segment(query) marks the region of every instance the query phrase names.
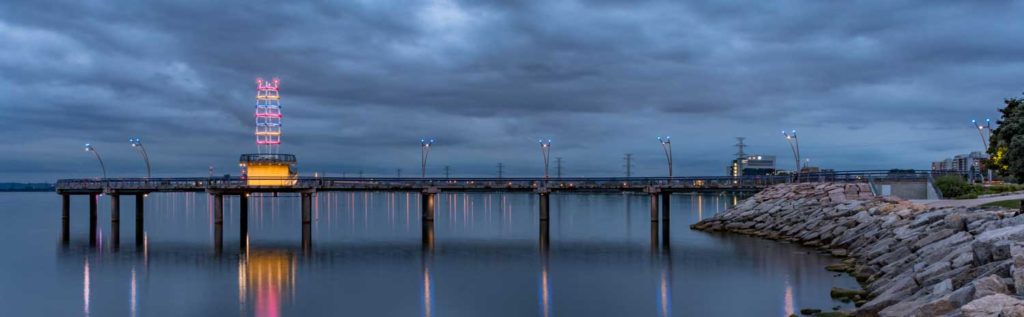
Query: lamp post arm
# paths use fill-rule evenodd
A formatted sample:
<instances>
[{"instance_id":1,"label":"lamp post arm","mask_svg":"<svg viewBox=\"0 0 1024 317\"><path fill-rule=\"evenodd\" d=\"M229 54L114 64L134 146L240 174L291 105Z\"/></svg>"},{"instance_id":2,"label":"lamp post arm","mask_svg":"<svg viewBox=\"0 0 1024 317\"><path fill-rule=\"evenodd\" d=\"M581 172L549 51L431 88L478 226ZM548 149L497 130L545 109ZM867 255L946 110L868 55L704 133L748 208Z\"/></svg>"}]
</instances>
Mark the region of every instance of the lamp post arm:
<instances>
[{"instance_id":1,"label":"lamp post arm","mask_svg":"<svg viewBox=\"0 0 1024 317\"><path fill-rule=\"evenodd\" d=\"M98 160L101 166L101 167L103 178L106 178L107 176L106 172L105 165L102 159L96 150L92 150L92 151Z\"/></svg>"},{"instance_id":2,"label":"lamp post arm","mask_svg":"<svg viewBox=\"0 0 1024 317\"><path fill-rule=\"evenodd\" d=\"M151 166L147 151L142 143L139 143L139 147L141 151L141 153L145 162L147 171L147 178L151 178Z\"/></svg>"}]
</instances>

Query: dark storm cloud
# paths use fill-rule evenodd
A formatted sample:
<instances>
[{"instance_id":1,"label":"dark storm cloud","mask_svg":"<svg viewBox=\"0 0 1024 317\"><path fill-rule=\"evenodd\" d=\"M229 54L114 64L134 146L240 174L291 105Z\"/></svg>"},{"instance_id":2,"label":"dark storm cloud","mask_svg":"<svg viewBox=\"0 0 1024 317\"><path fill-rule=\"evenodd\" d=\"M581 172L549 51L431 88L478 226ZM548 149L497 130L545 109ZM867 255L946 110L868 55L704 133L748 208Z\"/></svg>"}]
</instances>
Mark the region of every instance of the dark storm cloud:
<instances>
[{"instance_id":1,"label":"dark storm cloud","mask_svg":"<svg viewBox=\"0 0 1024 317\"><path fill-rule=\"evenodd\" d=\"M0 159L0 175L17 181L95 175L95 165L80 147L90 141L104 154L114 176L137 175L142 164L126 143L129 136L143 137L152 154L157 175L202 175L211 164L221 173L237 173L233 159L251 150L254 77L281 77L285 120L284 150L299 155L301 172L393 174L397 167L412 173L418 168L418 139L427 135L439 140L431 159L434 171L448 164L462 175L490 175L499 161L521 176L540 174L537 138L553 138L553 156L565 158L567 175L618 175L623 153L635 153L640 174L662 174L660 151L654 135L675 135L678 170L685 174L719 175L733 152L732 136L747 136L754 152L779 155L779 167L789 168L786 145L777 134L779 129L800 129L807 155L823 166L841 169L906 167L927 169L927 162L980 147L966 120L993 115L1003 99L1024 92L1024 44L1019 40L1024 24L1017 16L1024 4L1015 1L755 2L725 1L348 1L342 2L176 1L9 1L0 2L0 59L3 124L9 137L0 142L12 154Z\"/></svg>"}]
</instances>

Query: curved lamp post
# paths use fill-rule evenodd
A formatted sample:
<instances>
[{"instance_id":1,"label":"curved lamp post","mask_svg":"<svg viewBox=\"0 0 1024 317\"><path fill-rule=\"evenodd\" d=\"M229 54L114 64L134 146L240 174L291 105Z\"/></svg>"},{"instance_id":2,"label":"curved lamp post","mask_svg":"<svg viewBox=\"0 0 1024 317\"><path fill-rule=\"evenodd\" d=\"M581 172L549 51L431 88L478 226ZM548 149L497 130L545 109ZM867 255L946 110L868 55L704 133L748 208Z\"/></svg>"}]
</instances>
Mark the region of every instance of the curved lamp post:
<instances>
[{"instance_id":1,"label":"curved lamp post","mask_svg":"<svg viewBox=\"0 0 1024 317\"><path fill-rule=\"evenodd\" d=\"M989 148L991 136L992 135L991 120L986 118L984 126L976 121L978 120L972 120L972 126L975 126L977 129L980 137L983 144L983 148L987 153ZM988 179L990 183L992 180L992 175L991 170L988 170ZM987 133L984 132L987 131Z\"/></svg>"},{"instance_id":2,"label":"curved lamp post","mask_svg":"<svg viewBox=\"0 0 1024 317\"><path fill-rule=\"evenodd\" d=\"M131 138L129 139L131 146L139 151L143 158L146 165L147 178L151 178L151 167L149 158L147 153L142 143L140 138L136 137L137 138Z\"/></svg>"},{"instance_id":3,"label":"curved lamp post","mask_svg":"<svg viewBox=\"0 0 1024 317\"><path fill-rule=\"evenodd\" d=\"M94 147L87 143L84 148L86 152L92 152L98 160L101 167L103 178L106 178L106 172L105 165L101 157L95 149Z\"/></svg>"},{"instance_id":4,"label":"curved lamp post","mask_svg":"<svg viewBox=\"0 0 1024 317\"><path fill-rule=\"evenodd\" d=\"M546 181L549 177L549 154L552 141L550 139L546 140L541 139L537 141L540 145L544 163L544 178Z\"/></svg>"},{"instance_id":5,"label":"curved lamp post","mask_svg":"<svg viewBox=\"0 0 1024 317\"><path fill-rule=\"evenodd\" d=\"M668 167L668 178L669 182L671 182L673 175L672 151L671 146L671 141L669 135L664 137L657 137L662 146L666 156Z\"/></svg>"},{"instance_id":6,"label":"curved lamp post","mask_svg":"<svg viewBox=\"0 0 1024 317\"><path fill-rule=\"evenodd\" d=\"M425 174L426 164L430 149L432 144L435 142L434 139L421 139L421 177L425 179Z\"/></svg>"},{"instance_id":7,"label":"curved lamp post","mask_svg":"<svg viewBox=\"0 0 1024 317\"><path fill-rule=\"evenodd\" d=\"M991 126L991 120L986 118L984 126L976 121L978 120L972 120L972 126L976 127L978 131L980 137L983 144L983 149L988 150L989 144L989 140L991 136L992 131ZM983 133L987 130L988 133ZM988 138L987 140L986 135Z\"/></svg>"},{"instance_id":8,"label":"curved lamp post","mask_svg":"<svg viewBox=\"0 0 1024 317\"><path fill-rule=\"evenodd\" d=\"M791 148L791 150L794 156L795 164L795 174L799 175L801 169L799 143L796 130L792 130L790 134L785 131L782 131L783 136L784 136ZM796 177L799 179L799 176Z\"/></svg>"}]
</instances>

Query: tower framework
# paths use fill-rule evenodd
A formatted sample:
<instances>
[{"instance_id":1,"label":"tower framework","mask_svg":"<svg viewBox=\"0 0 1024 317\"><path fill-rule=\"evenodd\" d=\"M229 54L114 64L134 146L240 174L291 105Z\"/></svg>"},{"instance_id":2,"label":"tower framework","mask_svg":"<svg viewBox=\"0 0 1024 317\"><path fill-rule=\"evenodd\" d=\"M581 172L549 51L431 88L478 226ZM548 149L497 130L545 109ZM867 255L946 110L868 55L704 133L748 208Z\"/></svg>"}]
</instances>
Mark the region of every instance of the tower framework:
<instances>
[{"instance_id":1,"label":"tower framework","mask_svg":"<svg viewBox=\"0 0 1024 317\"><path fill-rule=\"evenodd\" d=\"M257 83L256 107L255 112L256 129L255 133L257 148L259 154L277 154L281 143L282 123L282 116L279 91L279 79L275 78L269 81L258 78Z\"/></svg>"}]
</instances>

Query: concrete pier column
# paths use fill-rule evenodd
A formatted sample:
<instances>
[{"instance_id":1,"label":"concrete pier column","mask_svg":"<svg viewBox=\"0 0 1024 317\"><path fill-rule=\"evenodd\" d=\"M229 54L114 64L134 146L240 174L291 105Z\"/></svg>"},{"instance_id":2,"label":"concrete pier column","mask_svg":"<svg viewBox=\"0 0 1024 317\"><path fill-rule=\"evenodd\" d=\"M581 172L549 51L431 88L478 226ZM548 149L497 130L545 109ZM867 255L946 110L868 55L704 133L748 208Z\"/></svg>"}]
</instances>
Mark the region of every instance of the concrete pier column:
<instances>
[{"instance_id":1,"label":"concrete pier column","mask_svg":"<svg viewBox=\"0 0 1024 317\"><path fill-rule=\"evenodd\" d=\"M244 193L239 195L239 239L242 250L247 246L248 238L248 204L249 200L248 193Z\"/></svg>"},{"instance_id":2,"label":"concrete pier column","mask_svg":"<svg viewBox=\"0 0 1024 317\"><path fill-rule=\"evenodd\" d=\"M111 229L110 231L112 247L115 251L119 249L120 241L119 237L120 229L120 198L118 194L110 194L111 208Z\"/></svg>"},{"instance_id":3,"label":"concrete pier column","mask_svg":"<svg viewBox=\"0 0 1024 317\"><path fill-rule=\"evenodd\" d=\"M439 191L436 187L432 187L426 189L421 192L421 207L422 219L424 222L428 221L432 222L435 218L436 196Z\"/></svg>"},{"instance_id":4,"label":"concrete pier column","mask_svg":"<svg viewBox=\"0 0 1024 317\"><path fill-rule=\"evenodd\" d=\"M550 228L550 224L548 220L540 220L539 225L539 247L541 251L546 253L548 251L550 244L550 233L549 235Z\"/></svg>"},{"instance_id":5,"label":"concrete pier column","mask_svg":"<svg viewBox=\"0 0 1024 317\"><path fill-rule=\"evenodd\" d=\"M662 235L661 242L664 249L669 249L670 243L670 216L671 192L662 192L662 231Z\"/></svg>"},{"instance_id":6,"label":"concrete pier column","mask_svg":"<svg viewBox=\"0 0 1024 317\"><path fill-rule=\"evenodd\" d=\"M650 246L652 254L656 252L658 248L659 244L659 236L658 221L652 221L650 225Z\"/></svg>"},{"instance_id":7,"label":"concrete pier column","mask_svg":"<svg viewBox=\"0 0 1024 317\"><path fill-rule=\"evenodd\" d=\"M141 247L144 243L144 194L135 194L135 213L136 217L135 222L135 245Z\"/></svg>"},{"instance_id":8,"label":"concrete pier column","mask_svg":"<svg viewBox=\"0 0 1024 317\"><path fill-rule=\"evenodd\" d=\"M110 194L111 208L111 223L119 223L120 217L120 198L118 194Z\"/></svg>"},{"instance_id":9,"label":"concrete pier column","mask_svg":"<svg viewBox=\"0 0 1024 317\"><path fill-rule=\"evenodd\" d=\"M97 204L98 194L89 194L89 220L89 242L90 246L94 247L96 246L97 216Z\"/></svg>"},{"instance_id":10,"label":"concrete pier column","mask_svg":"<svg viewBox=\"0 0 1024 317\"><path fill-rule=\"evenodd\" d=\"M550 190L546 188L541 188L537 190L539 197L539 220L544 221L549 221L550 205Z\"/></svg>"},{"instance_id":11,"label":"concrete pier column","mask_svg":"<svg viewBox=\"0 0 1024 317\"><path fill-rule=\"evenodd\" d=\"M70 236L70 198L70 194L61 194L62 198L62 221L61 242L65 245L69 244Z\"/></svg>"},{"instance_id":12,"label":"concrete pier column","mask_svg":"<svg viewBox=\"0 0 1024 317\"><path fill-rule=\"evenodd\" d=\"M311 223L302 223L302 249L305 255L309 256L312 250Z\"/></svg>"},{"instance_id":13,"label":"concrete pier column","mask_svg":"<svg viewBox=\"0 0 1024 317\"><path fill-rule=\"evenodd\" d=\"M214 213L214 224L223 224L223 209L224 205L223 200L223 194L214 194L214 201L213 205Z\"/></svg>"},{"instance_id":14,"label":"concrete pier column","mask_svg":"<svg viewBox=\"0 0 1024 317\"><path fill-rule=\"evenodd\" d=\"M653 193L651 194L650 195L650 212L651 222L656 223L658 222L658 214L659 210L658 205L659 203L658 198L658 194L654 193Z\"/></svg>"},{"instance_id":15,"label":"concrete pier column","mask_svg":"<svg viewBox=\"0 0 1024 317\"><path fill-rule=\"evenodd\" d=\"M301 193L301 210L302 216L301 214L303 224L310 224L312 219L311 215L312 215L311 211L312 205L312 193Z\"/></svg>"},{"instance_id":16,"label":"concrete pier column","mask_svg":"<svg viewBox=\"0 0 1024 317\"><path fill-rule=\"evenodd\" d=\"M216 255L221 255L223 250L223 223L216 223L214 226L214 250Z\"/></svg>"},{"instance_id":17,"label":"concrete pier column","mask_svg":"<svg viewBox=\"0 0 1024 317\"><path fill-rule=\"evenodd\" d=\"M434 232L434 228L433 221L424 221L422 224L422 236L421 238L423 251L428 252L432 252L434 248L435 237Z\"/></svg>"},{"instance_id":18,"label":"concrete pier column","mask_svg":"<svg viewBox=\"0 0 1024 317\"><path fill-rule=\"evenodd\" d=\"M435 187L430 187L425 189L421 193L421 212L422 218L421 239L423 251L428 252L432 252L434 248L435 240L434 224L436 204L437 195L440 191Z\"/></svg>"},{"instance_id":19,"label":"concrete pier column","mask_svg":"<svg viewBox=\"0 0 1024 317\"><path fill-rule=\"evenodd\" d=\"M670 212L671 196L671 192L662 192L661 197L662 195L662 207L661 209L662 221L667 222L670 220Z\"/></svg>"}]
</instances>

